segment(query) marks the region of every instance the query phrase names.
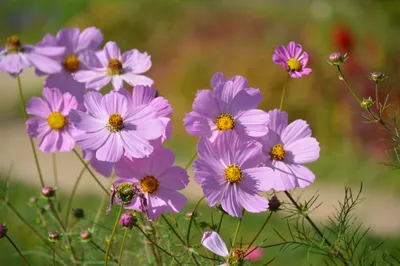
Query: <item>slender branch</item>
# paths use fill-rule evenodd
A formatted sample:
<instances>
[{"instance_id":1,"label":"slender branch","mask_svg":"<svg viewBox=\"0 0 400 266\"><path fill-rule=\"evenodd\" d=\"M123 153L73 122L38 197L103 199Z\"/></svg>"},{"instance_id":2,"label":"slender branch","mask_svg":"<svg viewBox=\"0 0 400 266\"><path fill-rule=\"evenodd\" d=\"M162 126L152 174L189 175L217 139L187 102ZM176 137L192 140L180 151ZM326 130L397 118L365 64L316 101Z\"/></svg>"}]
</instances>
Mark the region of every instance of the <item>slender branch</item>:
<instances>
[{"instance_id":1,"label":"slender branch","mask_svg":"<svg viewBox=\"0 0 400 266\"><path fill-rule=\"evenodd\" d=\"M191 165L197 156L197 150L186 165L184 169L187 170Z\"/></svg>"},{"instance_id":2,"label":"slender branch","mask_svg":"<svg viewBox=\"0 0 400 266\"><path fill-rule=\"evenodd\" d=\"M379 118L380 117L380 113L379 102L378 85L377 81L375 84L375 94L376 94L375 96L376 106L378 114Z\"/></svg>"},{"instance_id":3,"label":"slender branch","mask_svg":"<svg viewBox=\"0 0 400 266\"><path fill-rule=\"evenodd\" d=\"M223 220L223 218L225 214L224 212L221 212L221 214L219 222L217 229L217 233L219 234L222 224ZM214 264L215 259L216 261L216 255L214 252L213 257L213 261L214 259L213 264Z\"/></svg>"},{"instance_id":4,"label":"slender branch","mask_svg":"<svg viewBox=\"0 0 400 266\"><path fill-rule=\"evenodd\" d=\"M56 152L52 153L52 159L53 173L54 183L54 187L57 191L58 187L58 175L56 159ZM57 208L57 209L60 213L61 211L61 206L59 202L60 197L58 192L57 194L56 192Z\"/></svg>"},{"instance_id":5,"label":"slender branch","mask_svg":"<svg viewBox=\"0 0 400 266\"><path fill-rule=\"evenodd\" d=\"M67 210L65 218L65 224L66 228L68 228L69 218L69 216L71 212L72 203L76 193L77 189L77 188L84 173L86 169L86 165L81 171L79 175L74 184L74 186L72 190L71 195L70 195L67 207ZM89 162L85 163L88 164Z\"/></svg>"},{"instance_id":6,"label":"slender branch","mask_svg":"<svg viewBox=\"0 0 400 266\"><path fill-rule=\"evenodd\" d=\"M91 228L94 232L96 226L98 223L103 212L104 207L106 200L108 197L108 195L106 194L104 194L98 209L94 220ZM109 183L109 187L111 183L112 183L112 181L111 179ZM111 232L111 229L110 230Z\"/></svg>"},{"instance_id":7,"label":"slender branch","mask_svg":"<svg viewBox=\"0 0 400 266\"><path fill-rule=\"evenodd\" d=\"M24 261L26 265L30 266L30 264L27 260L23 255L16 245L15 244L7 234L5 234L5 236L8 240L18 253L19 255ZM54 254L53 255L54 257Z\"/></svg>"},{"instance_id":8,"label":"slender branch","mask_svg":"<svg viewBox=\"0 0 400 266\"><path fill-rule=\"evenodd\" d=\"M109 239L108 242L105 255L105 266L109 265L108 264L108 259L111 246L112 242L114 236L120 219L123 209L124 205L122 204L121 204L118 212L117 217L114 224L113 230Z\"/></svg>"},{"instance_id":9,"label":"slender branch","mask_svg":"<svg viewBox=\"0 0 400 266\"><path fill-rule=\"evenodd\" d=\"M187 232L187 236L186 241L187 239L187 245L190 246L190 235L192 223L194 218L196 214L197 209L202 200L204 200L205 196L202 196L198 201L195 206L192 212L192 215L191 215L189 223Z\"/></svg>"},{"instance_id":10,"label":"slender branch","mask_svg":"<svg viewBox=\"0 0 400 266\"><path fill-rule=\"evenodd\" d=\"M339 78L345 83L349 90L358 102L360 105L362 101L361 100L349 83L345 77L339 65L337 65L337 67L339 74Z\"/></svg>"},{"instance_id":11,"label":"slender branch","mask_svg":"<svg viewBox=\"0 0 400 266\"><path fill-rule=\"evenodd\" d=\"M250 248L254 243L261 233L271 217L273 212L271 211L267 218L256 235L253 239L248 246L248 247L245 252L246 255L251 254L246 252L248 252Z\"/></svg>"},{"instance_id":12,"label":"slender branch","mask_svg":"<svg viewBox=\"0 0 400 266\"><path fill-rule=\"evenodd\" d=\"M52 258L53 262L53 266L55 266L56 265L55 260L55 243L53 243Z\"/></svg>"},{"instance_id":13,"label":"slender branch","mask_svg":"<svg viewBox=\"0 0 400 266\"><path fill-rule=\"evenodd\" d=\"M284 85L282 92L280 104L279 110L280 109L282 110L284 100L286 91L287 85L290 75L289 73L286 77Z\"/></svg>"},{"instance_id":14,"label":"slender branch","mask_svg":"<svg viewBox=\"0 0 400 266\"><path fill-rule=\"evenodd\" d=\"M128 232L128 230L130 229L126 228L125 229L121 245L120 249L119 258L118 266L120 266L122 261L124 248L126 239Z\"/></svg>"},{"instance_id":15,"label":"slender branch","mask_svg":"<svg viewBox=\"0 0 400 266\"><path fill-rule=\"evenodd\" d=\"M106 254L106 251L94 242L95 241L90 240L90 243L103 253ZM118 264L119 262L117 259L110 254L109 256L112 260Z\"/></svg>"},{"instance_id":16,"label":"slender branch","mask_svg":"<svg viewBox=\"0 0 400 266\"><path fill-rule=\"evenodd\" d=\"M243 208L242 214L242 218L239 218L239 219L235 232L232 243L232 247L236 246L235 245L237 236L241 226L245 210L244 212L244 210Z\"/></svg>"}]
</instances>

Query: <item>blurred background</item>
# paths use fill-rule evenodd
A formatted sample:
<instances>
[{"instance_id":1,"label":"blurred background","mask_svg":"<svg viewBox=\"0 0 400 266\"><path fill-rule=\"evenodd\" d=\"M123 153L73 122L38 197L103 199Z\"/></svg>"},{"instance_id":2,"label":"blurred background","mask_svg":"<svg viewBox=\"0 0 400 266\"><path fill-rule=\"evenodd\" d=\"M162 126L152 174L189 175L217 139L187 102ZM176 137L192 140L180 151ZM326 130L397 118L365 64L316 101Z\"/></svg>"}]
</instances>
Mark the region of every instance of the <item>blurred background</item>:
<instances>
[{"instance_id":1,"label":"blurred background","mask_svg":"<svg viewBox=\"0 0 400 266\"><path fill-rule=\"evenodd\" d=\"M147 75L155 81L154 87L174 107L172 139L166 144L176 153L178 165L185 165L194 152L197 139L186 134L182 121L186 112L190 112L196 90L209 88L209 80L215 72L223 72L226 76L241 75L249 79L249 86L261 89L264 96L260 109L269 110L278 107L286 72L270 60L276 45L287 45L290 40L301 44L309 56L309 66L314 70L309 76L289 81L284 108L289 114L289 120L304 119L309 123L321 147L321 158L309 166L317 175L315 184L297 193L306 199L318 192L322 204L311 216L322 222L333 212L338 200L343 198L345 184L357 189L362 181L364 185L364 200L357 213L365 228L372 227L368 243L377 243L384 238L388 240L386 248L390 250L400 237L400 182L399 173L380 163L387 161L385 150L391 147L385 139L389 137L379 125L364 123L358 104L338 78L336 69L326 64L329 54L336 51L349 54L349 58L343 66L345 74L360 96L366 98L374 95L374 84L368 78L371 71L382 71L390 77L380 88L381 102L391 86L390 103L395 110L400 95L396 85L399 81L400 59L399 31L400 27L400 6L398 0L335 0L254 0L250 1L216 0L127 1L119 0L1 0L0 19L0 37L5 41L9 35L18 34L24 44L37 43L47 33L56 34L62 27L98 27L104 34L105 41L116 41L123 51L136 48L151 55L153 64ZM18 96L16 80L1 72L2 95L0 99L0 168L4 182L11 165L13 169L9 179L9 198L21 209L27 208L26 217L35 217L35 212L25 206L27 201L39 187L36 170L23 122ZM82 166L72 154L57 154L60 189L61 193L67 196ZM30 232L2 205L0 220L10 223L10 234L26 250L36 243L34 239L23 237ZM43 79L36 77L31 69L24 72L21 78L26 100L41 93ZM84 203L77 201L77 205L87 206L99 199L100 190L88 175L79 189L80 198ZM51 155L39 154L47 182L51 184L53 177ZM198 185L192 183L185 192L191 201L196 201L201 195ZM10 261L6 265L19 265L20 260L1 251L0 260ZM282 258L272 265L287 265L291 258ZM9 244L1 241L0 249L14 252ZM251 223L243 228L251 235ZM302 265L303 260L297 260L297 265ZM278 219L273 223L279 225Z\"/></svg>"}]
</instances>

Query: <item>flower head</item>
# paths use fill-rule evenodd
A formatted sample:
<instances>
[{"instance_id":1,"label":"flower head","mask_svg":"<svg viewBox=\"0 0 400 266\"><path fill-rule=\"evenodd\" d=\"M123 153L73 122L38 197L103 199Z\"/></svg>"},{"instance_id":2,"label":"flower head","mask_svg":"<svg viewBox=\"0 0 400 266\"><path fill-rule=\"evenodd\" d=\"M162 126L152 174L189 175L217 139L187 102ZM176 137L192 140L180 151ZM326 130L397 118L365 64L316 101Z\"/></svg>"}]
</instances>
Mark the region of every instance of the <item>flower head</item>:
<instances>
[{"instance_id":1,"label":"flower head","mask_svg":"<svg viewBox=\"0 0 400 266\"><path fill-rule=\"evenodd\" d=\"M0 71L7 72L13 76L22 72L25 68L33 66L40 71L48 74L57 73L62 70L60 63L52 59L52 57L61 55L65 50L65 48L52 45L44 46L42 47L30 45L22 45L22 44L18 36L12 35L7 40L5 46L0 46Z\"/></svg>"},{"instance_id":2,"label":"flower head","mask_svg":"<svg viewBox=\"0 0 400 266\"><path fill-rule=\"evenodd\" d=\"M319 144L315 138L311 137L311 130L308 124L302 120L296 120L288 125L288 117L287 113L276 109L269 112L270 115L269 134L260 140L263 145L264 154L267 155L266 166L271 166L276 174L265 180L267 186L267 190L274 189L278 191L285 190L290 190L298 187L302 188L310 184L314 181L315 175L306 167L302 164L312 162L318 159L320 150Z\"/></svg>"},{"instance_id":3,"label":"flower head","mask_svg":"<svg viewBox=\"0 0 400 266\"><path fill-rule=\"evenodd\" d=\"M272 58L273 62L285 68L289 73L292 78L300 78L304 75L308 75L312 71L310 68L306 68L308 61L308 55L306 52L302 52L302 46L294 42L290 42L287 47L282 46L278 46L275 50L274 54Z\"/></svg>"},{"instance_id":4,"label":"flower head","mask_svg":"<svg viewBox=\"0 0 400 266\"><path fill-rule=\"evenodd\" d=\"M53 58L61 64L62 68L59 73L49 75L45 81L45 86L50 87L57 87L63 92L69 92L76 97L80 104L83 100L85 85L86 84L78 82L73 79L72 74L80 70L86 69L84 53L88 50L96 50L103 40L103 35L100 30L94 27L90 27L80 32L79 28L65 28L60 30L55 37L54 35L48 34L44 37L42 41L37 44L38 47L55 46L65 47L64 53ZM39 74L44 74L39 71L36 72Z\"/></svg>"},{"instance_id":5,"label":"flower head","mask_svg":"<svg viewBox=\"0 0 400 266\"><path fill-rule=\"evenodd\" d=\"M57 150L64 152L71 151L75 144L73 137L80 133L70 122L69 117L71 110L77 108L77 100L68 92L62 94L60 90L56 88L51 88L45 87L43 90L43 99L38 97L34 97L28 102L26 110L28 114L35 115L33 118L29 118L26 122L26 129L29 136L33 138L40 137L39 148L42 152L51 153Z\"/></svg>"},{"instance_id":6,"label":"flower head","mask_svg":"<svg viewBox=\"0 0 400 266\"><path fill-rule=\"evenodd\" d=\"M131 229L135 224L137 222L137 218L130 212L127 212L123 214L120 219L119 224L124 227Z\"/></svg>"},{"instance_id":7,"label":"flower head","mask_svg":"<svg viewBox=\"0 0 400 266\"><path fill-rule=\"evenodd\" d=\"M153 80L141 74L149 70L151 66L150 56L146 53L141 53L135 49L126 52L121 55L120 49L115 42L107 42L103 50L96 53L88 51L86 54L87 58L87 66L90 70L85 70L77 71L74 75L75 80L86 83L86 88L99 90L110 82L112 83L114 90L118 90L123 87L123 79L132 86L141 85L153 85Z\"/></svg>"},{"instance_id":8,"label":"flower head","mask_svg":"<svg viewBox=\"0 0 400 266\"><path fill-rule=\"evenodd\" d=\"M258 194L258 192L263 192L268 190L266 184L273 173L272 169L265 167L259 167L259 165L264 159L261 144L255 141L242 141L234 131L227 131L220 135L216 141L212 144L207 138L202 137L197 145L198 158L194 163L194 179L202 188L204 194L210 206L216 205L218 201L221 201L223 210L232 216L242 217L242 207L250 212L255 213L266 211L268 207L268 200Z\"/></svg>"},{"instance_id":9,"label":"flower head","mask_svg":"<svg viewBox=\"0 0 400 266\"><path fill-rule=\"evenodd\" d=\"M118 92L111 92L103 96L99 93L94 91L89 91L84 97L84 103L88 113L77 110L71 111L70 120L79 129L84 132L75 138L78 145L83 149L95 152L97 160L113 163L118 162L124 154L137 158L148 156L153 152L153 147L149 141L159 138L164 133L165 127L163 123L157 118L157 113L156 109L149 105L144 104L134 108L130 106L126 97Z\"/></svg>"},{"instance_id":10,"label":"flower head","mask_svg":"<svg viewBox=\"0 0 400 266\"><path fill-rule=\"evenodd\" d=\"M214 87L214 91L208 90L199 90L193 104L193 111L185 115L184 124L188 133L194 136L207 136L213 142L217 136L226 131L235 131L242 137L260 137L268 134L268 114L261 110L256 109L262 98L259 89L248 88L248 82L244 77L236 76L230 80L226 80L225 76L221 73L216 73L211 80L211 86Z\"/></svg>"},{"instance_id":11,"label":"flower head","mask_svg":"<svg viewBox=\"0 0 400 266\"><path fill-rule=\"evenodd\" d=\"M144 195L147 203L147 211L143 210L143 206L140 197L133 197L131 201L123 206L127 209L132 209L143 212L147 212L147 215L150 220L154 220L165 211L178 212L183 209L187 201L186 197L177 191L185 188L189 181L187 171L180 167L174 166L174 154L168 149L158 146L150 156L145 158L138 159L125 157L115 165L115 172L118 178L114 183L115 185L126 184L132 184L138 187ZM116 199L117 203L122 202L118 199Z\"/></svg>"}]
</instances>

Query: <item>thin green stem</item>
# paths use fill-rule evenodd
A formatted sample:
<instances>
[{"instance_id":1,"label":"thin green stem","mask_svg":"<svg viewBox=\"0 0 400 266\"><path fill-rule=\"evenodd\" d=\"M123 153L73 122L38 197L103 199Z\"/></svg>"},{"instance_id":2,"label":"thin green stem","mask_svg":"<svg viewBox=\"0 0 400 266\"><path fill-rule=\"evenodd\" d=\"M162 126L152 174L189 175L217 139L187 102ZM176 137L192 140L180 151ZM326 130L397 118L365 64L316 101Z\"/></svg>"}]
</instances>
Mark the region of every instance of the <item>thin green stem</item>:
<instances>
[{"instance_id":1,"label":"thin green stem","mask_svg":"<svg viewBox=\"0 0 400 266\"><path fill-rule=\"evenodd\" d=\"M55 266L56 265L55 260L55 243L53 243L52 257L53 261L53 266Z\"/></svg>"},{"instance_id":2,"label":"thin green stem","mask_svg":"<svg viewBox=\"0 0 400 266\"><path fill-rule=\"evenodd\" d=\"M122 261L124 248L126 239L128 232L128 230L130 229L126 228L125 229L122 241L119 255L119 259L118 266L120 266Z\"/></svg>"},{"instance_id":3,"label":"thin green stem","mask_svg":"<svg viewBox=\"0 0 400 266\"><path fill-rule=\"evenodd\" d=\"M30 264L27 260L23 255L16 245L15 244L7 234L5 236L8 240L18 253L19 255L24 261L26 265L30 266Z\"/></svg>"},{"instance_id":4,"label":"thin green stem","mask_svg":"<svg viewBox=\"0 0 400 266\"><path fill-rule=\"evenodd\" d=\"M191 165L197 156L197 150L186 165L184 169L187 170Z\"/></svg>"},{"instance_id":5,"label":"thin green stem","mask_svg":"<svg viewBox=\"0 0 400 266\"><path fill-rule=\"evenodd\" d=\"M265 221L256 235L253 239L248 246L248 247L245 252L246 256L251 246L252 246L259 236L270 219L272 215L273 212L270 212L270 213ZM249 252L248 254L250 254Z\"/></svg>"},{"instance_id":6,"label":"thin green stem","mask_svg":"<svg viewBox=\"0 0 400 266\"><path fill-rule=\"evenodd\" d=\"M77 149L73 149L73 151L78 158L88 171L90 174L107 195L110 196L110 195L109 191L105 188L97 178L93 172L85 162L83 159L76 150Z\"/></svg>"},{"instance_id":7,"label":"thin green stem","mask_svg":"<svg viewBox=\"0 0 400 266\"><path fill-rule=\"evenodd\" d=\"M217 229L217 233L219 233L221 226L223 221L224 213L221 213L221 215Z\"/></svg>"},{"instance_id":8,"label":"thin green stem","mask_svg":"<svg viewBox=\"0 0 400 266\"><path fill-rule=\"evenodd\" d=\"M95 229L95 228L99 221L101 216L104 212L104 206L106 201L108 197L107 193L106 195L105 193L102 198L101 202L99 206L94 220L91 228L93 232ZM111 179L109 182L109 186L111 185L112 181Z\"/></svg>"},{"instance_id":9,"label":"thin green stem","mask_svg":"<svg viewBox=\"0 0 400 266\"><path fill-rule=\"evenodd\" d=\"M202 196L198 201L195 206L192 212L192 215L191 215L189 223L187 232L187 236L186 241L187 239L187 245L190 246L190 235L192 223L194 218L196 214L197 209L202 200L204 200L205 196Z\"/></svg>"},{"instance_id":10,"label":"thin green stem","mask_svg":"<svg viewBox=\"0 0 400 266\"><path fill-rule=\"evenodd\" d=\"M31 146L35 161L36 166L40 181L42 187L46 186L45 185L41 169L38 158L36 150L33 139L31 138L29 138ZM26 111L26 104L24 99L23 92L21 84L20 76L18 74L17 77L18 86L20 101L22 110L23 110L24 118L25 122L28 118L28 115Z\"/></svg>"},{"instance_id":11,"label":"thin green stem","mask_svg":"<svg viewBox=\"0 0 400 266\"><path fill-rule=\"evenodd\" d=\"M166 223L167 223L170 228L174 233L180 241L185 247L187 246L183 238L179 235L171 224L165 216L166 215L162 214L162 217Z\"/></svg>"},{"instance_id":12,"label":"thin green stem","mask_svg":"<svg viewBox=\"0 0 400 266\"><path fill-rule=\"evenodd\" d=\"M149 241L156 247L161 251L172 258L178 265L182 266L182 264L177 260L175 256L161 247L150 238L143 230L140 226L136 225L136 229L137 227L141 233L145 236L148 241Z\"/></svg>"},{"instance_id":13,"label":"thin green stem","mask_svg":"<svg viewBox=\"0 0 400 266\"><path fill-rule=\"evenodd\" d=\"M77 190L78 186L83 175L86 169L86 164L85 166L81 171L79 174L79 175L74 184L74 186L72 190L71 195L70 195L67 207L65 219L65 227L68 228L69 218L71 211L72 203ZM86 163L87 164L90 162Z\"/></svg>"},{"instance_id":14,"label":"thin green stem","mask_svg":"<svg viewBox=\"0 0 400 266\"><path fill-rule=\"evenodd\" d=\"M279 110L280 109L282 110L284 100L286 91L287 85L290 75L288 74L286 77L282 92L280 104Z\"/></svg>"},{"instance_id":15,"label":"thin green stem","mask_svg":"<svg viewBox=\"0 0 400 266\"><path fill-rule=\"evenodd\" d=\"M94 242L91 240L90 239L90 243L103 253L104 253L105 255L106 251ZM111 255L108 256L112 259L112 260L118 264L119 262L116 258Z\"/></svg>"},{"instance_id":16,"label":"thin green stem","mask_svg":"<svg viewBox=\"0 0 400 266\"><path fill-rule=\"evenodd\" d=\"M157 249L152 245L151 247L152 249L153 255L155 258L157 262L157 265L162 265L162 261L160 251ZM147 221L148 226L150 226L153 233L152 236L153 236L153 240L156 244L157 243L157 239L156 235L155 228L151 222ZM145 220L143 219L142 219L143 221Z\"/></svg>"},{"instance_id":17,"label":"thin green stem","mask_svg":"<svg viewBox=\"0 0 400 266\"><path fill-rule=\"evenodd\" d=\"M361 101L359 97L349 83L345 77L339 65L337 67L339 74L339 78L345 83L349 90L358 102L360 105L362 101Z\"/></svg>"},{"instance_id":18,"label":"thin green stem","mask_svg":"<svg viewBox=\"0 0 400 266\"><path fill-rule=\"evenodd\" d=\"M52 153L52 161L53 171L54 183L54 187L57 191L58 189L58 175L56 159L56 152ZM60 198L59 193L56 193L57 209L60 213L61 211Z\"/></svg>"},{"instance_id":19,"label":"thin green stem","mask_svg":"<svg viewBox=\"0 0 400 266\"><path fill-rule=\"evenodd\" d=\"M375 86L375 94L376 94L375 96L376 106L378 114L379 118L381 114L381 112L380 114L379 101L378 87L378 83L376 83Z\"/></svg>"},{"instance_id":20,"label":"thin green stem","mask_svg":"<svg viewBox=\"0 0 400 266\"><path fill-rule=\"evenodd\" d=\"M110 238L109 238L106 250L105 259L105 266L109 265L108 264L108 259L111 246L113 238L115 234L120 218L121 217L124 205L122 204L121 204L118 212L117 217L115 221L114 225Z\"/></svg>"},{"instance_id":21,"label":"thin green stem","mask_svg":"<svg viewBox=\"0 0 400 266\"><path fill-rule=\"evenodd\" d=\"M240 217L235 231L235 232L232 243L232 249L235 245L237 236L241 226L243 218L244 214L244 210L243 208L242 217L241 219Z\"/></svg>"}]
</instances>

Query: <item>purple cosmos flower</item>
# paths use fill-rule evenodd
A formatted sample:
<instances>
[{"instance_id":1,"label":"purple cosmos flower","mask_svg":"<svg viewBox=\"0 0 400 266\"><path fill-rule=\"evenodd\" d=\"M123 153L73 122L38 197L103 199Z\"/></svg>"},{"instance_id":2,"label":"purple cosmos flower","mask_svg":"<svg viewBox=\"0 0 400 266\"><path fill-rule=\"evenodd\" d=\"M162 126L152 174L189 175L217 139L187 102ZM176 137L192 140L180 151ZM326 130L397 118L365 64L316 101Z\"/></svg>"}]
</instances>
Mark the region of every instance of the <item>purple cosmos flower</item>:
<instances>
[{"instance_id":1,"label":"purple cosmos flower","mask_svg":"<svg viewBox=\"0 0 400 266\"><path fill-rule=\"evenodd\" d=\"M20 40L18 36L13 35L7 39L6 46L0 46L0 71L9 73L14 76L22 72L23 69L32 66L41 71L48 74L56 73L60 72L62 68L59 62L55 61L50 57L58 56L65 52L65 48L63 47L51 46L41 47L30 45L22 45Z\"/></svg>"},{"instance_id":2,"label":"purple cosmos flower","mask_svg":"<svg viewBox=\"0 0 400 266\"><path fill-rule=\"evenodd\" d=\"M215 88L214 91L208 90L199 90L193 104L193 112L187 113L184 119L184 124L189 134L195 136L207 136L212 143L218 135L224 131L235 131L242 137L260 137L268 134L268 114L261 110L255 109L260 102L262 97L259 89L248 88L248 81L244 77L236 76L230 80L226 80L225 76L221 73L216 73L211 80L211 86Z\"/></svg>"},{"instance_id":3,"label":"purple cosmos flower","mask_svg":"<svg viewBox=\"0 0 400 266\"><path fill-rule=\"evenodd\" d=\"M120 49L115 42L107 42L103 50L96 53L92 52L85 53L88 55L87 64L89 70L82 70L75 73L74 76L75 80L86 83L86 88L99 90L111 81L114 89L119 90L123 85L123 79L132 86L141 85L153 85L153 80L141 74L149 70L151 66L151 61L150 56L146 53L141 53L135 49L126 52L121 55Z\"/></svg>"},{"instance_id":4,"label":"purple cosmos flower","mask_svg":"<svg viewBox=\"0 0 400 266\"><path fill-rule=\"evenodd\" d=\"M311 130L308 124L302 120L296 120L288 125L288 117L287 113L277 109L269 111L270 117L270 122L269 126L270 130L267 136L260 139L263 146L263 153L268 156L266 165L272 167L277 174L273 175L266 180L268 189L274 189L279 191L292 189L298 187L302 188L312 183L316 176L306 167L301 164L312 162L318 159L320 150L319 144L315 138L311 137Z\"/></svg>"},{"instance_id":5,"label":"purple cosmos flower","mask_svg":"<svg viewBox=\"0 0 400 266\"><path fill-rule=\"evenodd\" d=\"M274 54L272 58L273 62L285 68L289 73L292 78L300 78L304 75L308 75L312 71L310 68L306 68L308 61L308 54L305 52L302 53L302 46L294 42L290 42L287 47L282 46L278 46L275 50Z\"/></svg>"},{"instance_id":6,"label":"purple cosmos flower","mask_svg":"<svg viewBox=\"0 0 400 266\"><path fill-rule=\"evenodd\" d=\"M149 219L153 220L160 216L164 211L177 212L183 209L187 201L186 197L177 191L185 188L189 181L188 173L182 168L177 166L173 166L175 158L173 153L168 149L158 146L149 157L139 159L129 158L124 156L122 160L117 163L115 167L115 172L118 178L113 184L118 187L122 184L132 184L138 187L144 193L147 203L147 214ZM125 209L133 209L139 211L144 212L141 202L139 197L133 197L131 202L125 205Z\"/></svg>"},{"instance_id":7,"label":"purple cosmos flower","mask_svg":"<svg viewBox=\"0 0 400 266\"><path fill-rule=\"evenodd\" d=\"M172 107L165 98L161 97L156 97L156 90L147 86L143 86L139 85L133 89L132 95L125 89L121 89L117 92L125 96L127 98L129 106L132 108L136 108L142 105L149 105L155 108L157 112L157 117L162 121L165 126L165 129L162 136L160 140L152 141L153 147L157 143L161 144L164 140L169 139L172 131L171 119L169 117L172 113ZM104 176L108 178L111 174L114 166L114 163L107 162L98 160L92 151L88 150L84 150L84 158L91 161L91 166L98 172Z\"/></svg>"},{"instance_id":8,"label":"purple cosmos flower","mask_svg":"<svg viewBox=\"0 0 400 266\"><path fill-rule=\"evenodd\" d=\"M111 92L103 96L99 93L94 91L89 91L84 97L84 104L88 111L87 113L77 110L72 110L70 116L70 120L76 127L85 132L74 139L81 148L96 152L96 158L99 160L114 163L120 160L125 153L136 158L141 158L150 155L153 151L153 147L149 141L159 138L164 133L165 127L163 123L157 118L157 113L156 109L149 105L141 105L135 108L130 107L126 97L118 92Z\"/></svg>"},{"instance_id":9,"label":"purple cosmos flower","mask_svg":"<svg viewBox=\"0 0 400 266\"><path fill-rule=\"evenodd\" d=\"M49 75L45 81L45 86L50 87L57 87L63 92L69 92L77 98L78 102L83 102L83 99L85 84L74 80L71 74L83 69L87 69L84 60L85 58L84 53L87 49L92 50L97 49L103 40L103 34L96 27L90 27L81 32L78 28L65 28L59 31L56 36L48 34L44 37L42 41L38 43L37 47L50 46L60 46L65 47L65 52L54 59L59 61L63 68L59 73ZM44 74L38 71L38 74Z\"/></svg>"},{"instance_id":10,"label":"purple cosmos flower","mask_svg":"<svg viewBox=\"0 0 400 266\"><path fill-rule=\"evenodd\" d=\"M229 253L225 243L218 233L213 231L208 232L204 232L203 236L201 241L202 245L212 252L224 258L227 261L223 264L219 265L219 266L242 265L244 261L245 257L245 253L244 249L234 248Z\"/></svg>"},{"instance_id":11,"label":"purple cosmos flower","mask_svg":"<svg viewBox=\"0 0 400 266\"><path fill-rule=\"evenodd\" d=\"M218 137L216 141L212 143L205 137L201 138L197 145L197 150L199 157L194 163L194 179L202 188L204 194L210 206L216 205L218 201L221 201L223 209L232 216L242 217L242 207L250 212L255 213L266 211L268 207L268 200L258 195L258 192L264 192L268 190L267 183L273 173L272 169L268 167L259 167L259 165L265 158L262 152L262 145L254 140L248 141L244 141L233 131L226 131Z\"/></svg>"},{"instance_id":12,"label":"purple cosmos flower","mask_svg":"<svg viewBox=\"0 0 400 266\"><path fill-rule=\"evenodd\" d=\"M71 151L74 147L75 143L74 138L79 132L70 121L69 115L73 109L77 108L77 100L69 93L61 93L59 89L45 87L43 90L43 99L38 97L34 97L28 102L26 110L28 114L34 115L37 117L29 118L26 122L26 129L29 136L33 138L40 137L39 148L42 152L51 153L57 150L64 152Z\"/></svg>"}]
</instances>

